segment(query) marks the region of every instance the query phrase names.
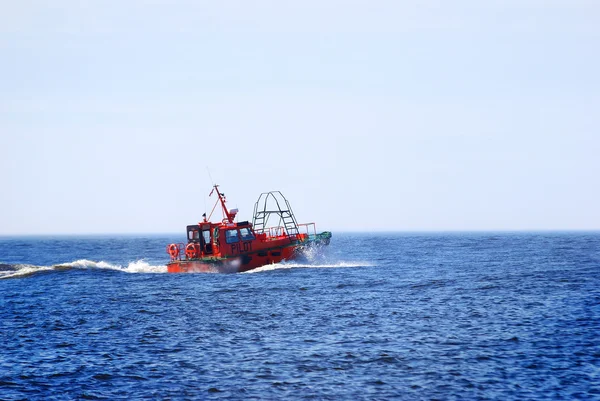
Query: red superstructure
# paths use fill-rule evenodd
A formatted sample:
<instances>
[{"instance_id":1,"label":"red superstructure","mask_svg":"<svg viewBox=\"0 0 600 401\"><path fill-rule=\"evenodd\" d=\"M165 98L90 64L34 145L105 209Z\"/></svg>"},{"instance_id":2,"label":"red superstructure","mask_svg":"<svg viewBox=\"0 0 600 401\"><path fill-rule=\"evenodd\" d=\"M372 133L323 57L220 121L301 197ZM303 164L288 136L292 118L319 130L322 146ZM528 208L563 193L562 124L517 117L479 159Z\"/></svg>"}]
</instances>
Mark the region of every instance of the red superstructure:
<instances>
[{"instance_id":1,"label":"red superstructure","mask_svg":"<svg viewBox=\"0 0 600 401\"><path fill-rule=\"evenodd\" d=\"M234 222L238 209L227 210L225 195L218 190L218 184L214 186L209 196L216 192L218 198L208 218L203 214L203 220L197 224L187 226L187 243L171 244L167 246L167 253L172 257L167 266L169 273L195 272L217 272L232 273L250 270L265 265L293 259L299 255L305 247L317 245L328 245L331 237L331 232L316 233L315 223L298 224L288 202L278 190L261 194L255 206L253 222ZM219 204L223 212L222 222L215 223L209 221L215 209ZM275 226L268 226L269 222L273 222L274 218L279 220Z\"/></svg>"}]
</instances>

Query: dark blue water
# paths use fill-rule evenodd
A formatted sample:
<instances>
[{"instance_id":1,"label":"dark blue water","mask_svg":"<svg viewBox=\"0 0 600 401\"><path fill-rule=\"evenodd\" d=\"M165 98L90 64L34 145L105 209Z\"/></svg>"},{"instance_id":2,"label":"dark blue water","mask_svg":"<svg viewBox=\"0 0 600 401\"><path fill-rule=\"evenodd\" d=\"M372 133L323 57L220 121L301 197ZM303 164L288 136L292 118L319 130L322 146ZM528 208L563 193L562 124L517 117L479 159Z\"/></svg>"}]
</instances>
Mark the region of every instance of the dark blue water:
<instances>
[{"instance_id":1,"label":"dark blue water","mask_svg":"<svg viewBox=\"0 0 600 401\"><path fill-rule=\"evenodd\" d=\"M330 248L304 262L271 266L246 274L164 274L165 244L182 239L178 237L116 237L0 238L0 400L37 399L419 399L600 399L600 233L494 234L334 234Z\"/></svg>"}]
</instances>

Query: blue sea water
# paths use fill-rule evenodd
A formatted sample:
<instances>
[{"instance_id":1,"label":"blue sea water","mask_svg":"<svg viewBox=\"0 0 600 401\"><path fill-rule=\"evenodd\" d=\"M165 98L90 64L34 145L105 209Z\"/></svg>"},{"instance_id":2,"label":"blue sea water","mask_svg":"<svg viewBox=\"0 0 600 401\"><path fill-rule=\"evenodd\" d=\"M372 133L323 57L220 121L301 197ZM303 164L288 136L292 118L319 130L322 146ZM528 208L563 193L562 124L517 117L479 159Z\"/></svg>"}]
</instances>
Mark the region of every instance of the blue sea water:
<instances>
[{"instance_id":1,"label":"blue sea water","mask_svg":"<svg viewBox=\"0 0 600 401\"><path fill-rule=\"evenodd\" d=\"M461 399L526 400L569 399L600 399L600 233L334 234L330 246L298 262L277 264L242 274L165 274L165 244L182 241L178 236L27 237L0 238L0 400L141 399Z\"/></svg>"}]
</instances>

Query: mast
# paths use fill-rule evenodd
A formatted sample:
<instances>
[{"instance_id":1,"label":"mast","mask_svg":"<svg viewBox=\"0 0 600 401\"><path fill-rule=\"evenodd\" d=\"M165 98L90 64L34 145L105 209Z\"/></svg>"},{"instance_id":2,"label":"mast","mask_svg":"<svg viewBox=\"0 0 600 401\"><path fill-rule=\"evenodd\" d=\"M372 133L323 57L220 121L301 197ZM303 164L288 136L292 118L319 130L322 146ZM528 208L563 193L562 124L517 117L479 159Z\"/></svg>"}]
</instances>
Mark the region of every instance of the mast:
<instances>
[{"instance_id":1,"label":"mast","mask_svg":"<svg viewBox=\"0 0 600 401\"><path fill-rule=\"evenodd\" d=\"M227 219L229 223L233 223L236 215L237 213L237 209L233 209L229 211L226 206L226 201L225 194L220 192L218 189L219 185L215 184L214 184L213 188L210 193L209 197L216 191L218 197L218 201L216 202L220 202L222 209L223 212Z\"/></svg>"}]
</instances>

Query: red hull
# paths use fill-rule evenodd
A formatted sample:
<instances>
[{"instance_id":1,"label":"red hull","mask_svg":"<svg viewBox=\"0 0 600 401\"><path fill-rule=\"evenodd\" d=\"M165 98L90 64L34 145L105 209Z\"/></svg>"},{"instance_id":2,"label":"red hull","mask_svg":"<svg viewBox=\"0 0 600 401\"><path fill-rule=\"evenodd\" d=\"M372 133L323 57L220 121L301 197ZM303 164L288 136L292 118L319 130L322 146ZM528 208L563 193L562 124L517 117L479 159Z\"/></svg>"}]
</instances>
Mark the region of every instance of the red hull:
<instances>
[{"instance_id":1,"label":"red hull","mask_svg":"<svg viewBox=\"0 0 600 401\"><path fill-rule=\"evenodd\" d=\"M267 252L258 252L243 254L233 257L217 259L209 258L174 260L167 264L168 273L234 273L243 272L267 265L280 262L284 260L292 260L296 257L295 246L289 246L284 248L273 249Z\"/></svg>"}]
</instances>

